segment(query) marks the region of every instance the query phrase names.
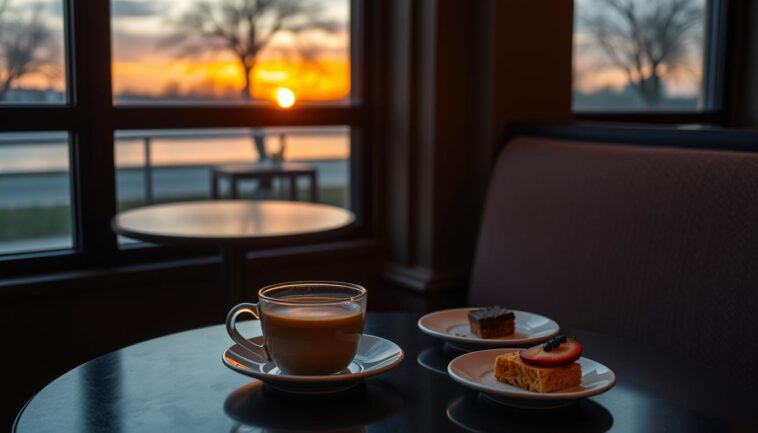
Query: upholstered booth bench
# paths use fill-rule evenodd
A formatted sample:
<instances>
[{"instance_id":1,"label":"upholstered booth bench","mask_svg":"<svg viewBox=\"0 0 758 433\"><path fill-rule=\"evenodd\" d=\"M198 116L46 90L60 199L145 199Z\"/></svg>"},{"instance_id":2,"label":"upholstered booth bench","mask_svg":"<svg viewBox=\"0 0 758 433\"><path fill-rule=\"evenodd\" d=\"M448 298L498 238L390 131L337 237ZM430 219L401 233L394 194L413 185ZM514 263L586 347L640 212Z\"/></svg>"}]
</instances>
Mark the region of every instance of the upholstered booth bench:
<instances>
[{"instance_id":1,"label":"upholstered booth bench","mask_svg":"<svg viewBox=\"0 0 758 433\"><path fill-rule=\"evenodd\" d=\"M512 128L496 161L486 201L469 294L469 305L502 304L511 308L539 311L565 324L625 337L711 364L752 385L758 386L758 133L708 130L539 125Z\"/></svg>"}]
</instances>

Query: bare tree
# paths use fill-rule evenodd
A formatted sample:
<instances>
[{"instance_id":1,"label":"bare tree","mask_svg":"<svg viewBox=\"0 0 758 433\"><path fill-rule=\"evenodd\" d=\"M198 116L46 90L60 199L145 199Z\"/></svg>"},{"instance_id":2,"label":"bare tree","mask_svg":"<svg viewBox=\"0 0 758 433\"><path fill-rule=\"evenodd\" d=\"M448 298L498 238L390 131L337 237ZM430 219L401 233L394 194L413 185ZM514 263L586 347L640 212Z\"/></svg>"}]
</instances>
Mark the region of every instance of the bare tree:
<instances>
[{"instance_id":1,"label":"bare tree","mask_svg":"<svg viewBox=\"0 0 758 433\"><path fill-rule=\"evenodd\" d=\"M249 100L253 99L253 73L259 55L271 42L279 32L288 31L296 33L315 28L331 29L335 24L318 18L319 9L317 4L301 0L196 0L188 10L174 23L175 33L162 42L166 45L182 47L181 55L195 55L222 50L233 54L242 70L244 83L241 93L242 99ZM261 160L267 160L262 134L254 134L255 146Z\"/></svg>"},{"instance_id":2,"label":"bare tree","mask_svg":"<svg viewBox=\"0 0 758 433\"><path fill-rule=\"evenodd\" d=\"M31 73L42 72L49 62L48 58L44 56L43 49L50 38L50 33L42 21L40 11L37 7L28 19L15 16L8 16L10 0L1 0L0 5L0 52L2 67L0 71L0 100L5 99L7 93L12 87L15 82L23 76Z\"/></svg>"},{"instance_id":3,"label":"bare tree","mask_svg":"<svg viewBox=\"0 0 758 433\"><path fill-rule=\"evenodd\" d=\"M702 25L702 8L699 0L595 0L594 5L597 12L586 20L586 28L594 41L612 65L624 71L630 84L634 87L646 105L656 107L660 105L662 96L662 77L664 73L671 72L685 65L689 43L696 34L698 24Z\"/></svg>"}]
</instances>

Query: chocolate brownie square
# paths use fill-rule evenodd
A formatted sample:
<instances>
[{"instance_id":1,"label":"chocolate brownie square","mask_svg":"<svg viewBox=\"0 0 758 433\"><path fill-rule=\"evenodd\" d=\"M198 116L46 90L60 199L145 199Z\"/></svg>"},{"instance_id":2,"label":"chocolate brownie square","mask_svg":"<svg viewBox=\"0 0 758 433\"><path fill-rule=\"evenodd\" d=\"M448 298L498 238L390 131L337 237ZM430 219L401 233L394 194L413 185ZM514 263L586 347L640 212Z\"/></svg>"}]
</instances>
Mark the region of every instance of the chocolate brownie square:
<instances>
[{"instance_id":1,"label":"chocolate brownie square","mask_svg":"<svg viewBox=\"0 0 758 433\"><path fill-rule=\"evenodd\" d=\"M512 311L498 306L472 310L468 312L468 316L471 332L482 338L494 338L506 336L514 333L515 316Z\"/></svg>"}]
</instances>

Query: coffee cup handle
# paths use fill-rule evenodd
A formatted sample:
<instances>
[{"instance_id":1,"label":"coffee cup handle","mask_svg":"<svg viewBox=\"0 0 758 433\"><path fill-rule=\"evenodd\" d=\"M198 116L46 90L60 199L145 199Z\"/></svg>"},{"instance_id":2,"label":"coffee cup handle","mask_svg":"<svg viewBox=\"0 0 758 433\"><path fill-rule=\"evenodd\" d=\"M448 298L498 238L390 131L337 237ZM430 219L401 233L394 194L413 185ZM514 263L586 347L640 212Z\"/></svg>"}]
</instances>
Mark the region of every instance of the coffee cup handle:
<instances>
[{"instance_id":1,"label":"coffee cup handle","mask_svg":"<svg viewBox=\"0 0 758 433\"><path fill-rule=\"evenodd\" d=\"M258 305L254 303L241 303L231 309L226 318L226 328L229 335L233 341L265 361L269 361L270 359L264 346L256 344L242 336L236 327L236 323L238 316L244 313L250 313L256 320L260 320L260 317Z\"/></svg>"}]
</instances>

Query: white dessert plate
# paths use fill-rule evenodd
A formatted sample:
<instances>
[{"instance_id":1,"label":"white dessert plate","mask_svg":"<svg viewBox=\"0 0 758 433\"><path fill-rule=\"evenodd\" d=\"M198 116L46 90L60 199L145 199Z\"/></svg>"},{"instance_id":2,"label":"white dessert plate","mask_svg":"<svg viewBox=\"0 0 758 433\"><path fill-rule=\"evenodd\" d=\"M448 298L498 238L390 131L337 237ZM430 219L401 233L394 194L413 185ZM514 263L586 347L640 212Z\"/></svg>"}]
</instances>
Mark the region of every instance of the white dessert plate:
<instances>
[{"instance_id":1,"label":"white dessert plate","mask_svg":"<svg viewBox=\"0 0 758 433\"><path fill-rule=\"evenodd\" d=\"M360 339L356 356L347 368L342 372L329 375L308 376L290 375L284 373L277 368L273 362L261 359L255 354L236 344L227 349L222 356L222 360L225 365L236 372L261 380L274 389L289 393L317 395L344 391L358 385L363 379L386 372L399 364L404 359L404 353L398 345L388 340L375 336L363 334ZM263 345L263 336L259 336L249 339L254 343Z\"/></svg>"},{"instance_id":2,"label":"white dessert plate","mask_svg":"<svg viewBox=\"0 0 758 433\"><path fill-rule=\"evenodd\" d=\"M496 356L522 349L504 348L486 350L464 354L452 360L448 366L448 373L451 378L460 384L478 391L496 402L518 407L531 408L543 408L559 407L577 400L601 394L613 387L616 382L616 377L611 369L595 361L582 357L577 361L580 365L582 370L582 381L580 385L555 392L547 393L540 393L527 390L497 381L494 375L494 365Z\"/></svg>"},{"instance_id":3,"label":"white dessert plate","mask_svg":"<svg viewBox=\"0 0 758 433\"><path fill-rule=\"evenodd\" d=\"M478 337L469 330L468 312L476 308L459 308L439 311L427 314L419 319L418 326L421 331L429 335L454 343L456 347L466 350L478 346L501 347L514 347L530 345L545 341L558 334L560 330L559 324L548 318L534 313L512 310L515 316L514 333L508 336L486 339Z\"/></svg>"}]
</instances>

